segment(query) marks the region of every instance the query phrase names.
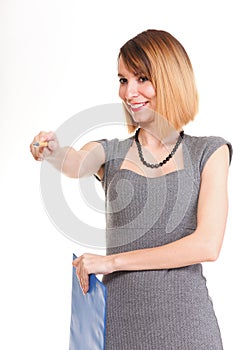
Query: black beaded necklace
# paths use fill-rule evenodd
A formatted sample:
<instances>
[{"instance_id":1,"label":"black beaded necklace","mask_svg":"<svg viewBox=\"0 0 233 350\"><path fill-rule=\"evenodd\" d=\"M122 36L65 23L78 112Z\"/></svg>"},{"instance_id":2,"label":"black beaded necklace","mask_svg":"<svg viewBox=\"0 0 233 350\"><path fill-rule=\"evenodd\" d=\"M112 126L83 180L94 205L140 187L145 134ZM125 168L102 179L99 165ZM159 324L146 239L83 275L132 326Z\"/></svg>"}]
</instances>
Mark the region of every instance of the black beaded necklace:
<instances>
[{"instance_id":1,"label":"black beaded necklace","mask_svg":"<svg viewBox=\"0 0 233 350\"><path fill-rule=\"evenodd\" d=\"M145 166L152 168L158 168L162 166L168 162L174 155L183 139L184 135L184 131L182 130L176 143L170 154L162 161L158 163L153 164L146 162L143 156L141 145L138 139L140 128L138 128L135 133L135 139L138 150L139 155L140 159Z\"/></svg>"}]
</instances>

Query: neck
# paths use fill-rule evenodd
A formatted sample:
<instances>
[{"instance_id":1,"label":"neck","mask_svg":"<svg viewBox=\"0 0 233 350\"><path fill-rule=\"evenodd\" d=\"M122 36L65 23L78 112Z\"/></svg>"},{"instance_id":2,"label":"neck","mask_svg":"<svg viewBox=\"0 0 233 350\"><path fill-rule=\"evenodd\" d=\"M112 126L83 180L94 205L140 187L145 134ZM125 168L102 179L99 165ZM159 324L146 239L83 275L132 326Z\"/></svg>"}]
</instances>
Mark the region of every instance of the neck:
<instances>
[{"instance_id":1,"label":"neck","mask_svg":"<svg viewBox=\"0 0 233 350\"><path fill-rule=\"evenodd\" d=\"M140 131L138 137L140 144L146 147L150 147L157 148L163 146L164 144L168 146L170 145L174 145L177 141L178 137L179 139L180 132L179 132L175 130L170 131L164 138L159 137L159 135L154 131L152 132L151 130L143 128L140 127Z\"/></svg>"}]
</instances>

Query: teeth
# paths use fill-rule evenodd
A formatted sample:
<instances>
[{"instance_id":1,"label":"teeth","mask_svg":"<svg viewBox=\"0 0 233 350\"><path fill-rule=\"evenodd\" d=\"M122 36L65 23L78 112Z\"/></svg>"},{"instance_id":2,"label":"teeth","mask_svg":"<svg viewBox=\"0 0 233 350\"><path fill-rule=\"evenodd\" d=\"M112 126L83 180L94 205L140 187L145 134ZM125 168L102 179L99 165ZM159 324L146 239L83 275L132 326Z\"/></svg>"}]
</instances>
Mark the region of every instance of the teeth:
<instances>
[{"instance_id":1,"label":"teeth","mask_svg":"<svg viewBox=\"0 0 233 350\"><path fill-rule=\"evenodd\" d=\"M138 104L129 104L132 109L135 108L139 108L145 105L143 104L145 103L142 103Z\"/></svg>"}]
</instances>

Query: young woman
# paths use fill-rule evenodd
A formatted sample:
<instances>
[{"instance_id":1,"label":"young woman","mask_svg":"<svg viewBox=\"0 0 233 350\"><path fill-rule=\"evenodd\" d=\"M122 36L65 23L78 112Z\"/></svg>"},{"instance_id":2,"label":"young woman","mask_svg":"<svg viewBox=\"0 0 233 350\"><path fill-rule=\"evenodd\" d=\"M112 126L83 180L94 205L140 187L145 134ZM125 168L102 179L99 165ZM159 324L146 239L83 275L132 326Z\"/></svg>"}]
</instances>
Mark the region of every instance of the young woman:
<instances>
[{"instance_id":1,"label":"young woman","mask_svg":"<svg viewBox=\"0 0 233 350\"><path fill-rule=\"evenodd\" d=\"M226 225L228 207L227 182L229 165L232 153L231 144L219 136L197 137L186 135L183 128L188 122L194 119L198 109L198 99L192 67L188 56L182 45L168 32L156 30L146 30L127 42L120 50L118 59L119 95L124 104L128 129L133 135L126 139L106 139L89 142L78 151L72 148L60 148L55 134L42 132L35 137L31 145L31 151L35 159L40 160L46 159L68 176L75 177L94 175L100 179L106 196L106 228L107 256L84 254L73 262L84 293L88 291L89 274L104 274L103 280L108 290L106 350L156 349L163 350L219 350L223 349L219 327L202 271L202 262L215 261L219 255ZM38 141L47 141L46 147L34 148L32 144Z\"/></svg>"}]
</instances>

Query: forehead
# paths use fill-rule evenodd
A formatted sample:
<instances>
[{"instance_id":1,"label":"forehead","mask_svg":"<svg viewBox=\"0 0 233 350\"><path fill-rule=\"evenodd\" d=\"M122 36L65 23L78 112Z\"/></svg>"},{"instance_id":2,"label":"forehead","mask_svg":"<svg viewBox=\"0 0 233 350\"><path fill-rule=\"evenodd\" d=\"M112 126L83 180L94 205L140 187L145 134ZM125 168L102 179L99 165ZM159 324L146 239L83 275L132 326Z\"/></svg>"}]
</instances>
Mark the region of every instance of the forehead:
<instances>
[{"instance_id":1,"label":"forehead","mask_svg":"<svg viewBox=\"0 0 233 350\"><path fill-rule=\"evenodd\" d=\"M120 55L118 62L118 73L122 73L123 74L124 72L128 73L132 73L127 67L121 56Z\"/></svg>"},{"instance_id":2,"label":"forehead","mask_svg":"<svg viewBox=\"0 0 233 350\"><path fill-rule=\"evenodd\" d=\"M118 60L118 74L123 76L128 75L139 76L137 75L143 74L142 70L140 69L138 69L136 70L127 66L121 56L120 56Z\"/></svg>"}]
</instances>

